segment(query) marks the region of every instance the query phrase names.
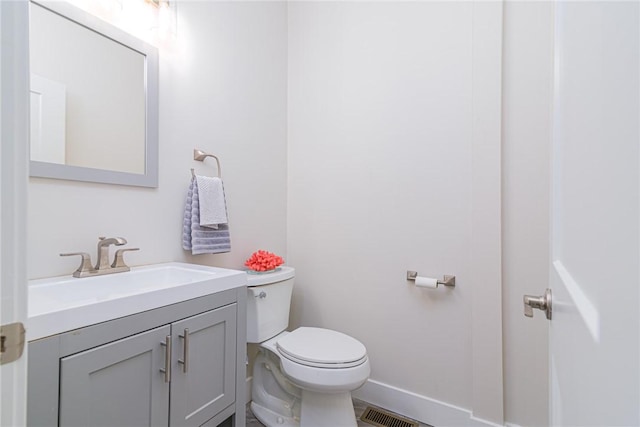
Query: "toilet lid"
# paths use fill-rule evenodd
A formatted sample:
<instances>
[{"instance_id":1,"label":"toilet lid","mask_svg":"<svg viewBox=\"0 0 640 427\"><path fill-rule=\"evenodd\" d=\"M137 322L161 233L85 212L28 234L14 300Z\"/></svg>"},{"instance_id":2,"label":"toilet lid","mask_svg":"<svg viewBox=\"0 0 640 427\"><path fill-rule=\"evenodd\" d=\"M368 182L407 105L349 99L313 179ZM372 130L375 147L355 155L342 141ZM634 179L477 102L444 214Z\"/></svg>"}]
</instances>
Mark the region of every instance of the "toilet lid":
<instances>
[{"instance_id":1,"label":"toilet lid","mask_svg":"<svg viewBox=\"0 0 640 427\"><path fill-rule=\"evenodd\" d=\"M280 353L285 357L298 363L310 366L340 368L356 366L364 362L366 355L366 349L364 345L354 338L339 332L320 328L302 327L297 329L278 340L277 347Z\"/></svg>"}]
</instances>

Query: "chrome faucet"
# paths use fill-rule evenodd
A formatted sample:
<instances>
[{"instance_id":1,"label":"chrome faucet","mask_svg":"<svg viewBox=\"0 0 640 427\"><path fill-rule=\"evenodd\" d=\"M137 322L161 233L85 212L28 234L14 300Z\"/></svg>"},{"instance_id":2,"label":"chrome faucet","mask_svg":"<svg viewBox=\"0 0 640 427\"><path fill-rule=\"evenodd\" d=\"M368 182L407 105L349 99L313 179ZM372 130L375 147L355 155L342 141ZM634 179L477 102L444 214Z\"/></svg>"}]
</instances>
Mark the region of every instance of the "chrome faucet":
<instances>
[{"instance_id":1,"label":"chrome faucet","mask_svg":"<svg viewBox=\"0 0 640 427\"><path fill-rule=\"evenodd\" d=\"M126 244L127 240L121 237L111 238L99 237L99 241L97 247L97 252L98 260L94 268L92 265L90 255L84 252L66 253L61 253L60 256L67 256L78 255L82 257L81 263L77 270L73 273L73 277L77 278L130 271L130 267L124 262L124 252L131 251L136 251L140 248L126 248L117 250L115 254L113 263L109 264L109 249L111 245L121 246Z\"/></svg>"}]
</instances>

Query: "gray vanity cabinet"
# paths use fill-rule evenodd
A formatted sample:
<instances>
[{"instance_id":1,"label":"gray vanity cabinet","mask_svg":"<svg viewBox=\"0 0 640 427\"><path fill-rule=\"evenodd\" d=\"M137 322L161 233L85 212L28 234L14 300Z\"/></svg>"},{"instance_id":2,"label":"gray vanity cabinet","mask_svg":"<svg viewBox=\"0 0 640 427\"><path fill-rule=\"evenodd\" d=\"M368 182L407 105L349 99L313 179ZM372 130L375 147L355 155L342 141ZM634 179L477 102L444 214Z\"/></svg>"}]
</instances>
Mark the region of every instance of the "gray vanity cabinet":
<instances>
[{"instance_id":1,"label":"gray vanity cabinet","mask_svg":"<svg viewBox=\"0 0 640 427\"><path fill-rule=\"evenodd\" d=\"M27 422L29 426L128 426L208 426L228 425L245 426L245 406L246 288L242 287L194 299L29 342L29 368Z\"/></svg>"},{"instance_id":2,"label":"gray vanity cabinet","mask_svg":"<svg viewBox=\"0 0 640 427\"><path fill-rule=\"evenodd\" d=\"M236 313L235 305L211 311L173 323L171 327L172 331L174 369L171 376L171 385L170 426L200 426L235 401L235 372L236 354L235 347Z\"/></svg>"},{"instance_id":3,"label":"gray vanity cabinet","mask_svg":"<svg viewBox=\"0 0 640 427\"><path fill-rule=\"evenodd\" d=\"M170 326L165 326L60 359L60 407L59 422L61 426L75 426L79 427L94 426L167 426L168 422L169 385L164 382L163 376L156 373L164 366L165 352L161 344L170 333Z\"/></svg>"}]
</instances>

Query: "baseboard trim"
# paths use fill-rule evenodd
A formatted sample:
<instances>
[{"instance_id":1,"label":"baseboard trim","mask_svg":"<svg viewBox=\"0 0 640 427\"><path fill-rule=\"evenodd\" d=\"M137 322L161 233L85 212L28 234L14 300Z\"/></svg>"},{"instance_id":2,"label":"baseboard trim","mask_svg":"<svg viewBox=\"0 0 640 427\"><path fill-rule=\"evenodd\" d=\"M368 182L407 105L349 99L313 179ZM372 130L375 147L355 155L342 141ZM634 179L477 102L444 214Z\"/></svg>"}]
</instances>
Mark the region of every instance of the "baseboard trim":
<instances>
[{"instance_id":1,"label":"baseboard trim","mask_svg":"<svg viewBox=\"0 0 640 427\"><path fill-rule=\"evenodd\" d=\"M361 388L351 393L353 397L426 424L441 427L451 426L470 427L502 427L502 425L474 417L471 411L460 407L436 400L374 380L369 379ZM508 424L512 427L518 427L513 424Z\"/></svg>"},{"instance_id":2,"label":"baseboard trim","mask_svg":"<svg viewBox=\"0 0 640 427\"><path fill-rule=\"evenodd\" d=\"M362 387L352 393L353 397L418 421L435 426L442 427L456 426L465 427L504 427L499 424L474 417L469 410L433 399L374 380L369 379ZM246 379L246 399L244 403L248 404L251 400L252 381L253 377L251 376ZM505 427L522 427L512 423L505 423Z\"/></svg>"}]
</instances>

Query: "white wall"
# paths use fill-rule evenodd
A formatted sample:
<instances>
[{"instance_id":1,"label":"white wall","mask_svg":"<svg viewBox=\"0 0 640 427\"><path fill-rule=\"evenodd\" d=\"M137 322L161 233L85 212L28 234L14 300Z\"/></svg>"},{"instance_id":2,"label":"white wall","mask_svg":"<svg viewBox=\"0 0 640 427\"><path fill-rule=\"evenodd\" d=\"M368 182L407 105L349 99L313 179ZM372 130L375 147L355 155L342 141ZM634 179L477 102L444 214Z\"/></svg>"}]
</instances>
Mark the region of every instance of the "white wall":
<instances>
[{"instance_id":1,"label":"white wall","mask_svg":"<svg viewBox=\"0 0 640 427\"><path fill-rule=\"evenodd\" d=\"M504 12L503 104L503 274L505 421L525 426L540 426L548 424L548 321L537 311L532 320L523 316L523 294L541 295L547 286L549 274L549 217L551 110L553 82L553 50L554 6L553 2L506 2Z\"/></svg>"},{"instance_id":2,"label":"white wall","mask_svg":"<svg viewBox=\"0 0 640 427\"><path fill-rule=\"evenodd\" d=\"M498 265L498 277L485 282L474 275L473 225L482 199L497 201L492 223L486 225L499 250L499 120L474 122L486 110L499 111L500 22L491 21L491 37L498 33L497 51L486 52L497 68L473 89L476 53L487 47L473 37L483 35L474 24L474 4L449 2L377 3L296 2L289 5L289 208L288 237L289 261L297 271L291 325L312 325L338 329L357 338L366 344L372 365L371 381L418 397L421 406L437 400L468 410L481 417L502 423L502 368L501 359L499 251L486 247L491 268ZM423 290L404 280L408 269L427 276L457 275L456 289ZM472 158L472 152L494 152L487 158L498 163L483 175L497 177L496 188L473 195L478 188L475 178L483 179L482 160ZM498 298L473 308L474 299L484 292ZM486 86L496 89L481 106L476 96ZM498 137L493 140L477 141L474 132L481 130ZM421 420L438 425L436 415L426 412ZM500 5L488 13L500 17ZM386 402L392 410L402 403ZM483 234L481 223L474 236ZM413 407L413 416L422 409Z\"/></svg>"},{"instance_id":3,"label":"white wall","mask_svg":"<svg viewBox=\"0 0 640 427\"><path fill-rule=\"evenodd\" d=\"M252 251L263 248L286 256L286 131L287 25L286 4L279 2L250 3L180 2L178 10L178 44L184 48L171 52L162 51L160 63L160 168L159 188L153 189L31 178L29 188L29 278L71 274L80 260L58 257L59 252L88 251L95 258L97 236L124 236L132 247L140 247L142 251L128 254L128 263L136 265L178 260L239 268ZM181 249L182 213L191 167L204 174L215 174L215 164L209 159L203 164L192 161L192 151L195 147L214 153L221 159L230 219L232 250L230 254L191 256Z\"/></svg>"}]
</instances>

